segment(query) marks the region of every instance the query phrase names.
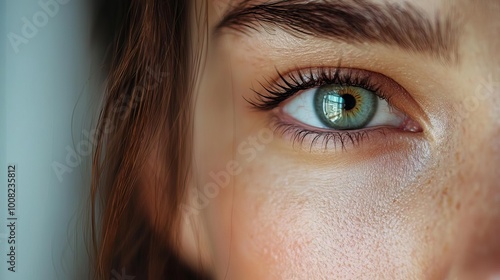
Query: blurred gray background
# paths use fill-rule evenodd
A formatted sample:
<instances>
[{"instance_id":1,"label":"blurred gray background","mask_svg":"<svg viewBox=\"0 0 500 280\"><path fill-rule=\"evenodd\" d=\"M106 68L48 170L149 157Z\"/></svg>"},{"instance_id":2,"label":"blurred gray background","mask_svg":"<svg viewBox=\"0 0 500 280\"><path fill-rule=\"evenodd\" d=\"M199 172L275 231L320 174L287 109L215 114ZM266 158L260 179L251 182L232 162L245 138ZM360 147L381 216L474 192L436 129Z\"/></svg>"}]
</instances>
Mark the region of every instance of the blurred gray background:
<instances>
[{"instance_id":1,"label":"blurred gray background","mask_svg":"<svg viewBox=\"0 0 500 280\"><path fill-rule=\"evenodd\" d=\"M0 279L8 280L55 279L82 279L87 277L87 252L83 242L86 232L89 173L92 143L88 135L93 123L98 101L101 83L96 70L100 68L90 47L92 28L89 1L83 0L0 0L1 20L1 33L4 43L1 48L3 54L0 58L0 82L1 86L0 105L0 159L2 163L0 174ZM7 184L7 168L9 164L16 164L16 273L8 271Z\"/></svg>"}]
</instances>

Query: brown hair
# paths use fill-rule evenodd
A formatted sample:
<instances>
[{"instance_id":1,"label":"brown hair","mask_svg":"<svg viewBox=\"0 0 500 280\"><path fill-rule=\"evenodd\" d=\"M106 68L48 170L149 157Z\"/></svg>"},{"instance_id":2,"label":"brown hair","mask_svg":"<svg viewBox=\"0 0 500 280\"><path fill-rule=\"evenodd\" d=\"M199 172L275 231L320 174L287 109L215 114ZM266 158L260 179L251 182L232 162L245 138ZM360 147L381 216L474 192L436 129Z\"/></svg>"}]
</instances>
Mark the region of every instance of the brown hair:
<instances>
[{"instance_id":1,"label":"brown hair","mask_svg":"<svg viewBox=\"0 0 500 280\"><path fill-rule=\"evenodd\" d=\"M183 195L189 168L191 129L191 106L193 78L190 33L190 0L119 0L97 5L102 14L97 14L97 27L109 26L109 33L100 29L101 39L109 36L113 38L108 49L109 55L106 91L102 108L97 124L96 145L92 163L92 181L91 188L92 274L94 279L107 279L123 272L138 279L189 279L198 277L181 262L175 247L176 233L179 221L179 205ZM140 198L140 188L149 188L157 194L160 204L155 207L162 212L162 221L157 221L157 217L148 217ZM155 160L153 178L146 179L150 184L143 184L150 158ZM110 11L116 14L112 18Z\"/></svg>"}]
</instances>

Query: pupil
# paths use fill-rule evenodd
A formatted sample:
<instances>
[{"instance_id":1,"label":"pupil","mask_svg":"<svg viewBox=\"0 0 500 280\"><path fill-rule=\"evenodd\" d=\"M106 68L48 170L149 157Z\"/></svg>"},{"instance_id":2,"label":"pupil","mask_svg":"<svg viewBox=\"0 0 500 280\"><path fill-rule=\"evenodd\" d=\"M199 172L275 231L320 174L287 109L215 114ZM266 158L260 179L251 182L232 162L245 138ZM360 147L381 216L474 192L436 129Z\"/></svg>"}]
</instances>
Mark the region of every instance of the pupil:
<instances>
[{"instance_id":1,"label":"pupil","mask_svg":"<svg viewBox=\"0 0 500 280\"><path fill-rule=\"evenodd\" d=\"M342 96L344 103L344 105L343 109L348 110L349 110L353 109L356 105L356 101L355 97L350 94L346 94L342 95Z\"/></svg>"}]
</instances>

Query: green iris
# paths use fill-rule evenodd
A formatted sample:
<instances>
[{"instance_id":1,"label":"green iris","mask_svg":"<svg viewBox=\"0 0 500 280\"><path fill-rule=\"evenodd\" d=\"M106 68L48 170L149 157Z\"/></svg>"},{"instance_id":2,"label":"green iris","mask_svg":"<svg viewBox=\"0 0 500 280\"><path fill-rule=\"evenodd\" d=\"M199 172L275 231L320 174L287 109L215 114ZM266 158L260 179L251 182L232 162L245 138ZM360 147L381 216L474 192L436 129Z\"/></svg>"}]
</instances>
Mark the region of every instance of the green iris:
<instances>
[{"instance_id":1,"label":"green iris","mask_svg":"<svg viewBox=\"0 0 500 280\"><path fill-rule=\"evenodd\" d=\"M321 87L315 92L314 103L316 113L325 126L339 130L350 130L362 128L368 124L372 119L377 109L378 103L378 97L371 91L359 87L335 85L326 85Z\"/></svg>"}]
</instances>

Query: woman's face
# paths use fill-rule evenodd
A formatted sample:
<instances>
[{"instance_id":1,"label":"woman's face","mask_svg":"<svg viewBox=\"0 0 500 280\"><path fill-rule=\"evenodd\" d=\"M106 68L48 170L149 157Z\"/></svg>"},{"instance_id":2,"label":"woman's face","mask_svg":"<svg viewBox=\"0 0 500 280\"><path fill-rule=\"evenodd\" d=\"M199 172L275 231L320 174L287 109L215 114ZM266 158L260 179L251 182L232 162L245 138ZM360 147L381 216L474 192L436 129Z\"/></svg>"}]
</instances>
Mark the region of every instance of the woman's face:
<instances>
[{"instance_id":1,"label":"woman's face","mask_svg":"<svg viewBox=\"0 0 500 280\"><path fill-rule=\"evenodd\" d=\"M193 264L199 263L217 279L456 279L489 279L495 275L500 278L500 122L500 2L493 0L424 1L394 0L386 1L308 0L272 1L208 0L208 29L203 46L205 61L195 95L194 154L191 190L183 206L182 253ZM196 7L202 10L201 0Z\"/></svg>"}]
</instances>

